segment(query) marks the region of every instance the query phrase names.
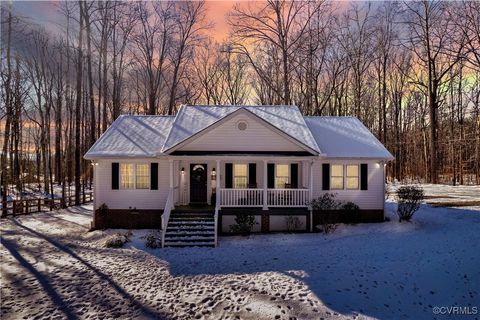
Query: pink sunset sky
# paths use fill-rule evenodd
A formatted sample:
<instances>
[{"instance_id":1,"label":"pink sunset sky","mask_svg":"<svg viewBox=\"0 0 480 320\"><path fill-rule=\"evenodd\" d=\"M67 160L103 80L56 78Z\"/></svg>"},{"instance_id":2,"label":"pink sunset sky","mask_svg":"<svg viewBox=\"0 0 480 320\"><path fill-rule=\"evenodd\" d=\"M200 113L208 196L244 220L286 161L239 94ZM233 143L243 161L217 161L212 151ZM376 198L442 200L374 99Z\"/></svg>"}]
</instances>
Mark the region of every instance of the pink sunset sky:
<instances>
[{"instance_id":1,"label":"pink sunset sky","mask_svg":"<svg viewBox=\"0 0 480 320\"><path fill-rule=\"evenodd\" d=\"M12 4L15 12L22 17L45 27L50 31L58 31L59 25L61 25L65 18L59 9L60 2L52 1L19 1ZM239 1L207 1L207 21L210 21L214 23L214 27L211 31L211 34L215 40L220 41L226 38L229 30L226 20L226 13ZM244 0L242 3L247 3ZM262 3L259 0L258 3Z\"/></svg>"}]
</instances>

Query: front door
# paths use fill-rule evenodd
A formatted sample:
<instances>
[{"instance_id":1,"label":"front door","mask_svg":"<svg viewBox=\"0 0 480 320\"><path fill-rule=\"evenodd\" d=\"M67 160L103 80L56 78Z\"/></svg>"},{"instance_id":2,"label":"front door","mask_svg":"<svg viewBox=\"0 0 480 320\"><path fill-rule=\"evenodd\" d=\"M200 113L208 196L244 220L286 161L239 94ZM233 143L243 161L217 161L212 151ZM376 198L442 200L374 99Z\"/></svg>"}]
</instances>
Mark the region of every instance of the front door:
<instances>
[{"instance_id":1,"label":"front door","mask_svg":"<svg viewBox=\"0 0 480 320\"><path fill-rule=\"evenodd\" d=\"M190 164L190 202L195 203L207 203L207 164Z\"/></svg>"}]
</instances>

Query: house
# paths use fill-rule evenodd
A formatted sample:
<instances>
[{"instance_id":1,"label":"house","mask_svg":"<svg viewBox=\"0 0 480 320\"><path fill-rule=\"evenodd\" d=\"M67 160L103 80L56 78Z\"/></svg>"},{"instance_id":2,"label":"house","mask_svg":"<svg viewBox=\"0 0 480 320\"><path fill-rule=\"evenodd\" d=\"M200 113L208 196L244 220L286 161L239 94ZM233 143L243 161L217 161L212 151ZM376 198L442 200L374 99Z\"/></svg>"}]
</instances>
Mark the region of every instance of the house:
<instances>
[{"instance_id":1,"label":"house","mask_svg":"<svg viewBox=\"0 0 480 320\"><path fill-rule=\"evenodd\" d=\"M207 235L216 242L217 232L229 233L237 214L250 214L255 216L254 232L282 231L292 227L287 221L293 217L297 231L310 231L314 229L315 219L307 204L310 200L328 192L336 194L337 200L352 201L360 207L362 221L384 221L385 163L394 158L365 126L356 117L303 116L296 106L199 106L183 105L176 116L145 116L123 115L118 118L85 155L85 159L91 160L94 170L94 196L95 218L92 227L164 228L164 243L185 245L188 238L202 244L207 243L201 235Z\"/></svg>"}]
</instances>

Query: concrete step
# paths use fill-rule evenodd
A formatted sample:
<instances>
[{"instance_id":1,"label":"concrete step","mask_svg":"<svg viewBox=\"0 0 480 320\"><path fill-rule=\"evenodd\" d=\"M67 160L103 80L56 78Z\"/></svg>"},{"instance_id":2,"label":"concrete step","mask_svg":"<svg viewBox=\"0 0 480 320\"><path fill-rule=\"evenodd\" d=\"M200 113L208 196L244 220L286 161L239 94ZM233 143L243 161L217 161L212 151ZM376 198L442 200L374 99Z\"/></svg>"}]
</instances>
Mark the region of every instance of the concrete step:
<instances>
[{"instance_id":1,"label":"concrete step","mask_svg":"<svg viewBox=\"0 0 480 320\"><path fill-rule=\"evenodd\" d=\"M167 242L193 242L191 243L198 242L214 242L215 238L214 234L207 236L192 236L188 235L188 236L168 237L166 235L165 240Z\"/></svg>"},{"instance_id":2,"label":"concrete step","mask_svg":"<svg viewBox=\"0 0 480 320\"><path fill-rule=\"evenodd\" d=\"M215 243L213 241L205 242L167 242L166 240L165 245L165 247L215 247Z\"/></svg>"},{"instance_id":3,"label":"concrete step","mask_svg":"<svg viewBox=\"0 0 480 320\"><path fill-rule=\"evenodd\" d=\"M169 221L168 225L171 226L185 225L186 226L197 226L201 225L206 226L214 226L214 221L209 221L189 220L171 220L173 221Z\"/></svg>"},{"instance_id":4,"label":"concrete step","mask_svg":"<svg viewBox=\"0 0 480 320\"><path fill-rule=\"evenodd\" d=\"M208 228L201 226L180 226L172 227L168 226L166 230L166 235L167 233L176 232L181 232L186 233L202 231L211 232L215 232L215 228L213 226Z\"/></svg>"},{"instance_id":5,"label":"concrete step","mask_svg":"<svg viewBox=\"0 0 480 320\"><path fill-rule=\"evenodd\" d=\"M196 230L192 231L167 231L165 235L165 237L185 236L210 236L213 234L214 236L214 231L212 230Z\"/></svg>"},{"instance_id":6,"label":"concrete step","mask_svg":"<svg viewBox=\"0 0 480 320\"><path fill-rule=\"evenodd\" d=\"M213 218L182 218L170 217L169 222L177 222L181 221L190 222L194 221L211 222L215 222L215 219Z\"/></svg>"}]
</instances>

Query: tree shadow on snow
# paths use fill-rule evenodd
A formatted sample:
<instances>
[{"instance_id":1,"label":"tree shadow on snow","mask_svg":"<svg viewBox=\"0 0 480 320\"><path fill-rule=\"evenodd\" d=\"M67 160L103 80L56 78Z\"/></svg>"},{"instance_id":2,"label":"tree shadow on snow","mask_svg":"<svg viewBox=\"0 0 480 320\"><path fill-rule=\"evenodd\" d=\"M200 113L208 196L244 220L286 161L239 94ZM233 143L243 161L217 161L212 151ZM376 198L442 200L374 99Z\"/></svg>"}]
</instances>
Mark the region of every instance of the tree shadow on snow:
<instances>
[{"instance_id":1,"label":"tree shadow on snow","mask_svg":"<svg viewBox=\"0 0 480 320\"><path fill-rule=\"evenodd\" d=\"M448 212L423 205L411 223L400 224L395 221L375 225L359 224L350 228L368 228L373 225L372 231L337 237L333 235L325 236L321 234L279 234L252 236L256 241L239 237L220 238L218 248L191 248L158 250L153 253L169 264L170 273L176 277L242 275L251 275L267 273L273 278L284 275L302 282L329 308L341 314L348 315L361 314L377 318L412 318L431 318L435 316L432 312L433 306L475 306L480 304L480 295L475 283L480 277L477 267L480 263L480 257L471 253L480 251L480 234L478 230L480 218L476 211L448 208ZM465 220L458 224L453 222L457 220Z\"/></svg>"},{"instance_id":2,"label":"tree shadow on snow","mask_svg":"<svg viewBox=\"0 0 480 320\"><path fill-rule=\"evenodd\" d=\"M81 257L69 247L44 234L30 228L20 223L16 218L10 219L16 226L25 230L37 237L46 241L52 245L57 249L69 255L90 271L94 273L100 280L105 282L125 301L140 311L142 317L161 319L165 319L169 317L143 304L137 300L130 294L123 289L120 285L115 282L107 275ZM76 319L77 317L68 306L61 298L44 275L38 271L19 254L14 243L2 237L1 240L7 249L17 261L36 277L45 289L47 293L55 304L61 307L61 309L69 319ZM103 303L109 304L108 297L104 297ZM110 309L113 309L113 304Z\"/></svg>"}]
</instances>

